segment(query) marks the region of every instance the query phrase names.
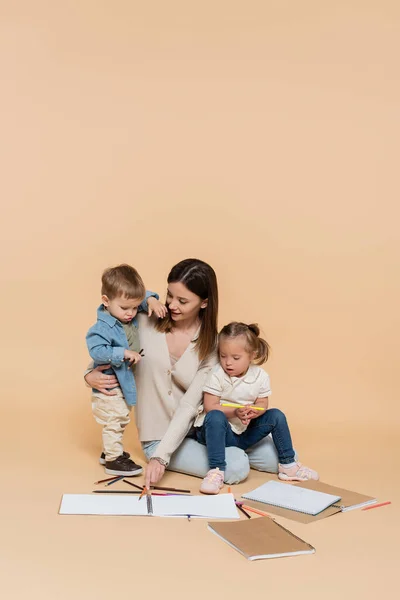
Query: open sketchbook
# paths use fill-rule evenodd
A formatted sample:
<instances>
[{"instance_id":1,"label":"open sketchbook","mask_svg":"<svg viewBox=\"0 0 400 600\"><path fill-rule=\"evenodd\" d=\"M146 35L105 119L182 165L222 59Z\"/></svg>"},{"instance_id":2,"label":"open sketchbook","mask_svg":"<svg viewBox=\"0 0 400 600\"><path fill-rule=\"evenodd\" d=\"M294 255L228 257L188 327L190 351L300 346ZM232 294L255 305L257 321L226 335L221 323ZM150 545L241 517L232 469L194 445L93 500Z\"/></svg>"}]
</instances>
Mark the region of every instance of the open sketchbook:
<instances>
[{"instance_id":1,"label":"open sketchbook","mask_svg":"<svg viewBox=\"0 0 400 600\"><path fill-rule=\"evenodd\" d=\"M314 548L279 524L267 517L244 520L238 522L210 523L208 525L209 530L215 534L244 556L249 560L276 558L306 554L311 554L315 552Z\"/></svg>"},{"instance_id":2,"label":"open sketchbook","mask_svg":"<svg viewBox=\"0 0 400 600\"><path fill-rule=\"evenodd\" d=\"M88 515L150 516L207 518L220 519L240 519L232 494L222 494L218 496L152 496L150 500L146 497L140 499L136 496L124 495L64 494L62 498L59 514Z\"/></svg>"},{"instance_id":3,"label":"open sketchbook","mask_svg":"<svg viewBox=\"0 0 400 600\"><path fill-rule=\"evenodd\" d=\"M337 495L329 494L284 483L273 481L269 481L254 490L242 495L242 497L251 500L311 515L316 515L320 513L330 506L340 501L341 497Z\"/></svg>"}]
</instances>

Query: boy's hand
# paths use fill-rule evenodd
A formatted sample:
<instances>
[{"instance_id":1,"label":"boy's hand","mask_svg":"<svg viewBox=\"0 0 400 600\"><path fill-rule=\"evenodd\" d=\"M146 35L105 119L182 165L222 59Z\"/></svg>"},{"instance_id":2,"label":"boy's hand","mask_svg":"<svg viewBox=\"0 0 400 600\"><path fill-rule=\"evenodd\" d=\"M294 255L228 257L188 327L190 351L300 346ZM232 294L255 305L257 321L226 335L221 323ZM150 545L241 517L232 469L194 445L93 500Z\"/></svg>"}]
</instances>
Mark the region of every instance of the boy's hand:
<instances>
[{"instance_id":1,"label":"boy's hand","mask_svg":"<svg viewBox=\"0 0 400 600\"><path fill-rule=\"evenodd\" d=\"M128 350L124 350L124 359L125 361L130 363L130 365L138 363L141 359L143 357L138 353L134 351Z\"/></svg>"},{"instance_id":2,"label":"boy's hand","mask_svg":"<svg viewBox=\"0 0 400 600\"><path fill-rule=\"evenodd\" d=\"M154 311L158 318L164 318L167 313L167 307L154 297L150 297L147 299L148 309L148 315L150 317Z\"/></svg>"}]
</instances>

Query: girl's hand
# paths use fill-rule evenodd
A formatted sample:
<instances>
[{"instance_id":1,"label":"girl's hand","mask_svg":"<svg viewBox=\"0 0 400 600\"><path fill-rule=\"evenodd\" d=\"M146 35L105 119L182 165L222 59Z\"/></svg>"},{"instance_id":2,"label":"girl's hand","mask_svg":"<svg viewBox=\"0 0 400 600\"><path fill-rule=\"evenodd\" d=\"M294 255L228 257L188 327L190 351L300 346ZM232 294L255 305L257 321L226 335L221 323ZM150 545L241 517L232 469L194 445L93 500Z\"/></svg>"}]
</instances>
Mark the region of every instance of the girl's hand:
<instances>
[{"instance_id":1,"label":"girl's hand","mask_svg":"<svg viewBox=\"0 0 400 600\"><path fill-rule=\"evenodd\" d=\"M148 315L150 317L154 311L158 318L164 318L167 313L167 307L154 297L152 296L147 299L148 309Z\"/></svg>"},{"instance_id":2,"label":"girl's hand","mask_svg":"<svg viewBox=\"0 0 400 600\"><path fill-rule=\"evenodd\" d=\"M125 349L124 352L124 359L125 361L129 361L130 365L135 364L136 364L141 360L142 356L138 353L137 352Z\"/></svg>"},{"instance_id":3,"label":"girl's hand","mask_svg":"<svg viewBox=\"0 0 400 600\"><path fill-rule=\"evenodd\" d=\"M237 408L235 411L236 416L237 416L244 425L248 425L249 421L248 414L250 409L248 407L244 406L243 408Z\"/></svg>"},{"instance_id":4,"label":"girl's hand","mask_svg":"<svg viewBox=\"0 0 400 600\"><path fill-rule=\"evenodd\" d=\"M247 414L247 418L250 420L260 417L263 413L264 415L264 411L255 410L250 408Z\"/></svg>"},{"instance_id":5,"label":"girl's hand","mask_svg":"<svg viewBox=\"0 0 400 600\"><path fill-rule=\"evenodd\" d=\"M110 390L107 388L114 388L118 385L118 381L115 375L109 375L103 374L103 371L110 368L110 365L100 365L94 369L89 373L85 376L85 380L89 386L96 389L102 393L108 396L112 396L118 393L114 390Z\"/></svg>"},{"instance_id":6,"label":"girl's hand","mask_svg":"<svg viewBox=\"0 0 400 600\"><path fill-rule=\"evenodd\" d=\"M149 490L151 485L155 485L160 481L163 476L165 471L165 467L159 463L156 459L150 459L150 460L146 468L145 475L145 485Z\"/></svg>"}]
</instances>

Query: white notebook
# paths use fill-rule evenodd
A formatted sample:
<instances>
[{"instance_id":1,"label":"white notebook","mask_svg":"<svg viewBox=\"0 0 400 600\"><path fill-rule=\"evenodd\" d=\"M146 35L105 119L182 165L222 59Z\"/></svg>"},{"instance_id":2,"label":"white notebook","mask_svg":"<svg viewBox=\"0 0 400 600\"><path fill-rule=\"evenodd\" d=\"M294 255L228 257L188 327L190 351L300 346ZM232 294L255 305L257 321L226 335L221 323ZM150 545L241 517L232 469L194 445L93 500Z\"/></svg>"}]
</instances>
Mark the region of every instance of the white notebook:
<instances>
[{"instance_id":1,"label":"white notebook","mask_svg":"<svg viewBox=\"0 0 400 600\"><path fill-rule=\"evenodd\" d=\"M112 494L108 495L94 494L63 494L59 514L90 515L109 515L183 517L203 518L224 519L240 519L232 494L223 494L216 496L151 496L151 509L145 496L139 500L138 496Z\"/></svg>"},{"instance_id":2,"label":"white notebook","mask_svg":"<svg viewBox=\"0 0 400 600\"><path fill-rule=\"evenodd\" d=\"M271 480L252 491L242 496L244 498L308 514L312 515L316 515L341 499L341 497L334 495L307 489L284 483L278 482Z\"/></svg>"}]
</instances>

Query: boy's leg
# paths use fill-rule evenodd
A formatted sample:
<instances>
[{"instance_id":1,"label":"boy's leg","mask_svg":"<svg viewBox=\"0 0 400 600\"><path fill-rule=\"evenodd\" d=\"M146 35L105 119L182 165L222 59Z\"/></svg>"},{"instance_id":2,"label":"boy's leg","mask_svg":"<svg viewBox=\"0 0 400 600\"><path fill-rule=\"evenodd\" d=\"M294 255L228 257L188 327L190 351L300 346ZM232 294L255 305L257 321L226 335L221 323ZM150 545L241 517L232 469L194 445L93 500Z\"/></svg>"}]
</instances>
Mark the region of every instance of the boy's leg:
<instances>
[{"instance_id":1,"label":"boy's leg","mask_svg":"<svg viewBox=\"0 0 400 600\"><path fill-rule=\"evenodd\" d=\"M206 414L204 421L203 426L196 430L197 441L202 444L206 445L209 465L210 470L217 468L222 471L226 470L225 449L228 446L238 446L237 436L232 430L228 420L223 412L219 410L212 410Z\"/></svg>"},{"instance_id":2,"label":"boy's leg","mask_svg":"<svg viewBox=\"0 0 400 600\"><path fill-rule=\"evenodd\" d=\"M139 465L135 464L123 450L123 445L122 441L125 428L130 423L130 416L131 408L126 403L120 388L116 388L117 394L113 396L109 396L99 393L94 394L92 403L93 413L97 422L103 426L103 430L102 434L105 459L105 471L110 474L131 476L140 474L143 469Z\"/></svg>"},{"instance_id":3,"label":"boy's leg","mask_svg":"<svg viewBox=\"0 0 400 600\"><path fill-rule=\"evenodd\" d=\"M252 420L246 430L239 437L239 447L246 450L259 442L271 433L278 455L279 463L284 464L294 462L295 453L293 447L289 428L284 413L278 409L274 408L266 411L257 418Z\"/></svg>"},{"instance_id":4,"label":"boy's leg","mask_svg":"<svg viewBox=\"0 0 400 600\"><path fill-rule=\"evenodd\" d=\"M125 401L120 388L116 388L117 394L113 396L109 396L99 393L94 394L92 398L92 407L94 416L97 422L103 426L102 436L103 440L103 447L105 455L105 460L108 462L114 460L123 454L123 434L126 426L130 421L130 410Z\"/></svg>"}]
</instances>

